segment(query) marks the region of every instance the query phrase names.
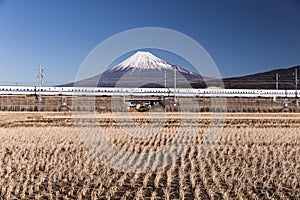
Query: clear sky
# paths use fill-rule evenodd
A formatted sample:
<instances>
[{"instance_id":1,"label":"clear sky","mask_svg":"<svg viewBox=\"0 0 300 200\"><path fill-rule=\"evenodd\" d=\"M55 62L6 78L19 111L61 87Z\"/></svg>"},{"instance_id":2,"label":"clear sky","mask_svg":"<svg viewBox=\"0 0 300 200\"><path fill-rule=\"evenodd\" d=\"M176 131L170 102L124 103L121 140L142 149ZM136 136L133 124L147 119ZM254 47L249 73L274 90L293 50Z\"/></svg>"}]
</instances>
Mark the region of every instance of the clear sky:
<instances>
[{"instance_id":1,"label":"clear sky","mask_svg":"<svg viewBox=\"0 0 300 200\"><path fill-rule=\"evenodd\" d=\"M45 69L46 84L51 85L74 81L79 66L91 50L102 41L115 34L129 29L143 27L163 27L179 31L189 36L201 44L215 61L223 77L243 75L279 68L295 66L300 64L300 0L232 0L224 1L208 0L204 1L198 0L193 1L173 0L166 1L158 0L145 1L139 0L91 0L87 1L81 0L0 0L0 84L19 84L32 85L37 84L38 65L42 63ZM162 58L170 62L172 58Z\"/></svg>"}]
</instances>

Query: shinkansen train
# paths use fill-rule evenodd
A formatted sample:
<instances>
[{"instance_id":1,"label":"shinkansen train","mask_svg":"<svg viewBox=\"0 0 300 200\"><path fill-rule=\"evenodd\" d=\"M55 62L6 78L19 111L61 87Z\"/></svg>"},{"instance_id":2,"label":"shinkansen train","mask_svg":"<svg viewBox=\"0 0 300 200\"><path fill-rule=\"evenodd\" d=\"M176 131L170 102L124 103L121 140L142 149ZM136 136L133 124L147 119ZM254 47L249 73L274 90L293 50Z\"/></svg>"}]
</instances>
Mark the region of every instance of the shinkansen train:
<instances>
[{"instance_id":1,"label":"shinkansen train","mask_svg":"<svg viewBox=\"0 0 300 200\"><path fill-rule=\"evenodd\" d=\"M130 88L98 87L94 88L90 87L50 87L42 86L44 87L26 86L0 86L0 95L47 95L47 96L51 95L76 96L83 96L81 95L90 96L174 96L191 97L195 96L212 97L294 97L298 96L298 90L270 90L248 89L230 89L216 88L214 87L202 89L184 88L176 88L178 89L170 88Z\"/></svg>"}]
</instances>

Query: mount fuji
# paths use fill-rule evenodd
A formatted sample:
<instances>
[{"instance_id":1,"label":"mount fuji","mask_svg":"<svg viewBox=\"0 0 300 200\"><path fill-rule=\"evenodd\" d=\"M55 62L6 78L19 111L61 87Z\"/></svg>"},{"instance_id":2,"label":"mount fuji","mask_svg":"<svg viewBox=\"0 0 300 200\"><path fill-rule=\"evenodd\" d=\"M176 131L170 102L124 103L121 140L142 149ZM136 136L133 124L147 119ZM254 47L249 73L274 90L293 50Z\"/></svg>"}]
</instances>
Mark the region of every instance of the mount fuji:
<instances>
[{"instance_id":1,"label":"mount fuji","mask_svg":"<svg viewBox=\"0 0 300 200\"><path fill-rule=\"evenodd\" d=\"M173 69L172 65L161 59L148 52L144 52L138 51L133 55L119 64L112 68L110 71L127 70L132 70L132 72L136 71L147 70L160 70L158 71L167 70L173 70Z\"/></svg>"},{"instance_id":2,"label":"mount fuji","mask_svg":"<svg viewBox=\"0 0 300 200\"><path fill-rule=\"evenodd\" d=\"M190 87L196 84L203 83L204 81L201 75L184 68L178 65L173 65L161 59L154 55L149 52L138 51L134 54L122 62L107 70L102 73L97 75L93 77L82 80L75 83L69 83L62 86L70 86L93 87L153 87L174 87L174 79L176 79L176 83L177 87Z\"/></svg>"}]
</instances>

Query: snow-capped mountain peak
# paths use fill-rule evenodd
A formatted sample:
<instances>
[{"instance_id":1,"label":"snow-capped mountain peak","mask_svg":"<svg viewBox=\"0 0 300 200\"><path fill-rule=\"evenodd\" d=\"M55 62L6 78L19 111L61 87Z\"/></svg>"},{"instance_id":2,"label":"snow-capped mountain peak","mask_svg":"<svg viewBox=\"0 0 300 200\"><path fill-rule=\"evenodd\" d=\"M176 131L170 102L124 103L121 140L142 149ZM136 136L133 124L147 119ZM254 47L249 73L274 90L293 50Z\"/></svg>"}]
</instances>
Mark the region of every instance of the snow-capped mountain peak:
<instances>
[{"instance_id":1,"label":"snow-capped mountain peak","mask_svg":"<svg viewBox=\"0 0 300 200\"><path fill-rule=\"evenodd\" d=\"M172 65L161 59L157 57L149 52L148 52L139 51L134 54L119 64L113 67L110 71L125 70L131 70L135 71L138 70L138 71L151 69L158 70L167 70L165 69L171 70L173 69Z\"/></svg>"},{"instance_id":2,"label":"snow-capped mountain peak","mask_svg":"<svg viewBox=\"0 0 300 200\"><path fill-rule=\"evenodd\" d=\"M163 60L148 52L139 51L134 54L119 64L116 65L110 69L103 72L93 77L82 80L76 83L77 86L87 87L94 86L96 83L98 87L169 87L174 85L174 75L176 75L177 86L182 87L189 87L193 84L203 82L203 77L199 74L193 72L178 65L173 65Z\"/></svg>"}]
</instances>

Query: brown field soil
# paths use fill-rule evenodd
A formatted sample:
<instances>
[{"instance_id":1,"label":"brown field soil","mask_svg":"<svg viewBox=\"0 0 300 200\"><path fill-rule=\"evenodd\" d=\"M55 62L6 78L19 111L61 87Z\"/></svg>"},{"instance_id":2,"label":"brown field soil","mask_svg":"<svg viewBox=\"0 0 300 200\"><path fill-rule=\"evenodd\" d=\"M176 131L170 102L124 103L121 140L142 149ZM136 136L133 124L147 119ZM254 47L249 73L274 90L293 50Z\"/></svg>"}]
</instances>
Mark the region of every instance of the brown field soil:
<instances>
[{"instance_id":1,"label":"brown field soil","mask_svg":"<svg viewBox=\"0 0 300 200\"><path fill-rule=\"evenodd\" d=\"M201 156L204 139L207 135L213 113L109 113L99 114L81 113L75 116L81 120L75 121L73 113L31 112L0 112L0 198L7 199L143 199L300 199L300 114L286 113L228 113L222 123L223 127L222 132L212 148L205 155ZM157 151L173 140L176 134L183 134L177 145L188 146L179 157L171 158L175 161L163 168L154 171L138 173L117 170L109 167L102 161L91 155L78 134L78 128L90 126L94 127L95 122L113 144L125 151L140 153ZM169 159L168 155L161 155L161 158L153 157L144 159L140 156L128 159L128 166L154 166ZM156 133L153 137L147 138L135 137L125 133L143 131L141 134ZM190 143L186 143L191 132L197 132ZM118 156L109 158L118 161Z\"/></svg>"}]
</instances>

